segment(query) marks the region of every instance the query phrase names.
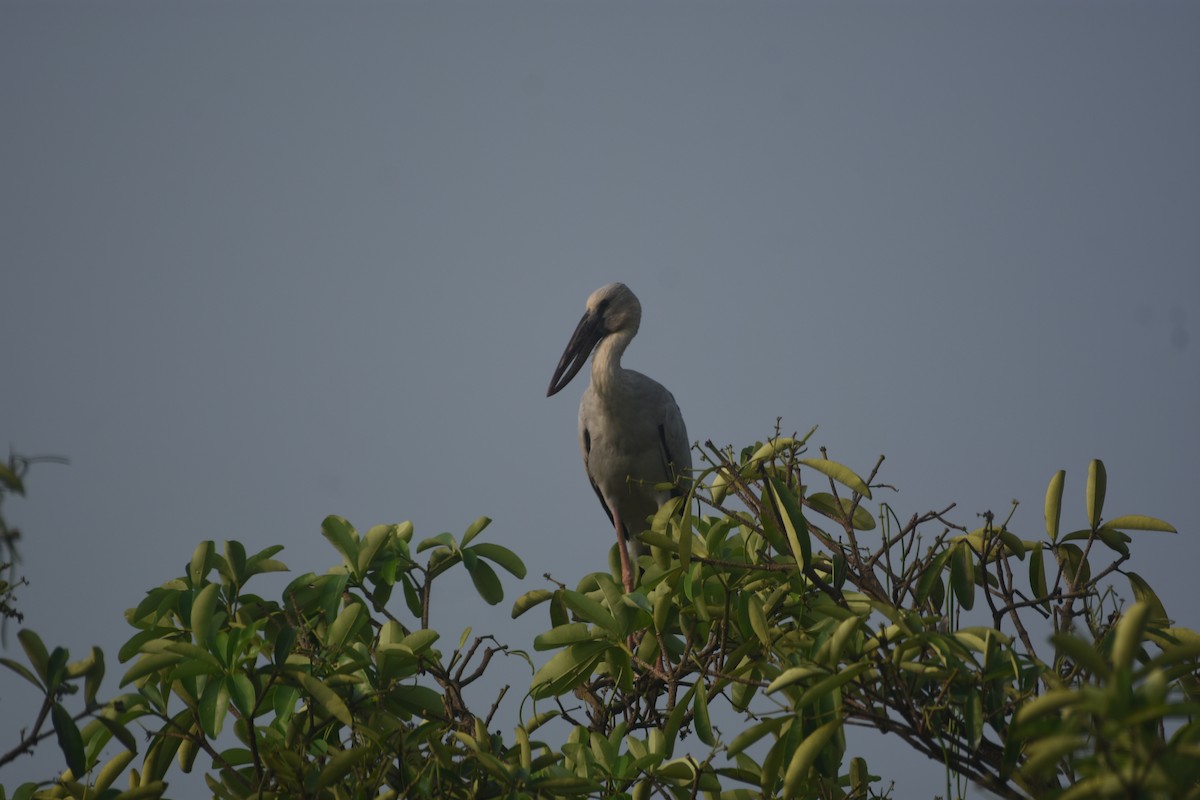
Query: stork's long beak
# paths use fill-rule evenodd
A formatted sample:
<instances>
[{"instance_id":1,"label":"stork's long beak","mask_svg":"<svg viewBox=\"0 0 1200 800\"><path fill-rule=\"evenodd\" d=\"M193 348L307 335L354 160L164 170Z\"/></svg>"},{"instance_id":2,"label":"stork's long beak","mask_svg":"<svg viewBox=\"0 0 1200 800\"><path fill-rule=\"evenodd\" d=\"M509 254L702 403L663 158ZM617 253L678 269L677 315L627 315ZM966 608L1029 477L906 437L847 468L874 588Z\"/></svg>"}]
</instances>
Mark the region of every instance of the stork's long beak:
<instances>
[{"instance_id":1,"label":"stork's long beak","mask_svg":"<svg viewBox=\"0 0 1200 800\"><path fill-rule=\"evenodd\" d=\"M581 319L566 347L555 370L547 392L547 397L554 395L567 385L582 368L595 347L605 334L602 316L589 311Z\"/></svg>"}]
</instances>

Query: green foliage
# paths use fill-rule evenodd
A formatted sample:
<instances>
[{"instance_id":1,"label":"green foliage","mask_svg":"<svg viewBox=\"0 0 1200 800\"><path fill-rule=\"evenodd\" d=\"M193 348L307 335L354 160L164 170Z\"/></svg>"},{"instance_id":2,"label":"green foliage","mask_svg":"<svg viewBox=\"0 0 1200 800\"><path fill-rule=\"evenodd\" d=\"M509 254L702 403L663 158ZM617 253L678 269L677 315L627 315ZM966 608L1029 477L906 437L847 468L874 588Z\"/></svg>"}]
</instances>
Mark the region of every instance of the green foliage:
<instances>
[{"instance_id":1,"label":"green foliage","mask_svg":"<svg viewBox=\"0 0 1200 800\"><path fill-rule=\"evenodd\" d=\"M321 529L340 561L331 571L295 577L276 602L247 589L256 575L283 570L276 546L250 556L238 542L200 544L182 575L153 590L126 616L136 632L119 652L125 693L104 703L95 697L105 663L99 651L74 664L27 629L19 634L27 663L2 660L46 698L43 712L21 750L54 733L67 768L56 785L19 787L13 797L163 797L174 769L200 769L215 797L773 797L866 798L880 795L880 779L846 749L845 724L873 726L1003 798L1200 797L1200 634L1174 626L1148 582L1125 568L1135 531L1175 531L1169 524L1147 516L1103 517L1107 478L1103 465L1093 461L1084 487L1086 528L1062 533L1064 472L1052 477L1045 503L1046 535L1023 538L987 513L983 528L969 530L932 511L902 522L887 503L867 512L882 457L866 478L826 457L804 458L806 437L777 437L737 452L705 446L706 464L682 500L664 507L644 534L639 584L627 593L615 571L587 574L576 584L533 588L516 598L511 614L546 613L548 627L532 641L536 658L467 631L452 648L429 625L431 585L460 564L487 604L504 598L498 568L522 579L526 568L515 553L481 538L490 521L482 517L458 538L446 532L414 543L411 523L373 527L362 535L341 517L327 517ZM534 674L518 720L505 726L471 710L462 696L498 654L528 659ZM83 688L82 710L72 713L66 699ZM1127 581L1134 603L1119 600Z\"/></svg>"}]
</instances>

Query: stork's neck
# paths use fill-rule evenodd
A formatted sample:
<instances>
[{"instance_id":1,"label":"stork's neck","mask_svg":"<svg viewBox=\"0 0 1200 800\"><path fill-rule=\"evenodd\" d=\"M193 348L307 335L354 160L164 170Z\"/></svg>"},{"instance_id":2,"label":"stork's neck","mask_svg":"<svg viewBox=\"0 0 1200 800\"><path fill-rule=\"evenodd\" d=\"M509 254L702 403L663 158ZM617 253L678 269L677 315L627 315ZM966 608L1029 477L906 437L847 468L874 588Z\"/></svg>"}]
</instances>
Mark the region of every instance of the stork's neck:
<instances>
[{"instance_id":1,"label":"stork's neck","mask_svg":"<svg viewBox=\"0 0 1200 800\"><path fill-rule=\"evenodd\" d=\"M633 337L634 331L619 331L604 338L599 344L594 352L591 370L591 383L595 391L602 396L610 396L619 389L625 372L620 363L622 355Z\"/></svg>"}]
</instances>

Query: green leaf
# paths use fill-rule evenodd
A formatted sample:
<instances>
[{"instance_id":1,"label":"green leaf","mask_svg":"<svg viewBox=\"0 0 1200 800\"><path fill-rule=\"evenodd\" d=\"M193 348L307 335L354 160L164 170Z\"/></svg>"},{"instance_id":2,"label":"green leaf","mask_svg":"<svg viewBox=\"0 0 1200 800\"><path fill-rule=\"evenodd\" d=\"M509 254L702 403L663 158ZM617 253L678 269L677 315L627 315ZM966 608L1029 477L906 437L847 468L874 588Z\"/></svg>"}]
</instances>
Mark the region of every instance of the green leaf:
<instances>
[{"instance_id":1,"label":"green leaf","mask_svg":"<svg viewBox=\"0 0 1200 800\"><path fill-rule=\"evenodd\" d=\"M348 726L353 726L353 720L349 710L340 696L319 679L307 673L298 672L293 674L296 681L310 696L325 713Z\"/></svg>"},{"instance_id":2,"label":"green leaf","mask_svg":"<svg viewBox=\"0 0 1200 800\"><path fill-rule=\"evenodd\" d=\"M835 498L832 494L824 492L810 494L806 499L808 504L811 509L829 518L840 522L848 516L852 507L854 511L851 523L855 530L864 531L869 531L874 529L876 525L875 519L869 511L848 498Z\"/></svg>"},{"instance_id":3,"label":"green leaf","mask_svg":"<svg viewBox=\"0 0 1200 800\"><path fill-rule=\"evenodd\" d=\"M360 617L364 609L361 603L354 602L347 605L345 607L329 627L324 643L332 652L336 653L344 647L348 639L359 627Z\"/></svg>"},{"instance_id":4,"label":"green leaf","mask_svg":"<svg viewBox=\"0 0 1200 800\"><path fill-rule=\"evenodd\" d=\"M1139 602L1128 608L1117 623L1114 632L1111 658L1114 668L1118 670L1129 669L1140 646L1151 612L1151 604Z\"/></svg>"},{"instance_id":5,"label":"green leaf","mask_svg":"<svg viewBox=\"0 0 1200 800\"><path fill-rule=\"evenodd\" d=\"M848 666L829 676L817 682L804 691L795 704L795 708L799 710L838 690L847 683L855 679L870 667L869 663L863 662Z\"/></svg>"},{"instance_id":6,"label":"green leaf","mask_svg":"<svg viewBox=\"0 0 1200 800\"><path fill-rule=\"evenodd\" d=\"M228 576L233 583L240 585L245 581L246 552L244 547L239 541L227 540L224 547L225 557L225 563L228 568Z\"/></svg>"},{"instance_id":7,"label":"green leaf","mask_svg":"<svg viewBox=\"0 0 1200 800\"><path fill-rule=\"evenodd\" d=\"M253 683L245 673L237 672L229 677L228 689L235 706L242 717L248 719L253 716L256 706L256 695Z\"/></svg>"},{"instance_id":8,"label":"green leaf","mask_svg":"<svg viewBox=\"0 0 1200 800\"><path fill-rule=\"evenodd\" d=\"M455 551L456 547L453 535L448 532L443 532L435 536L427 538L420 542L417 547L416 551L420 552L437 547L445 547Z\"/></svg>"},{"instance_id":9,"label":"green leaf","mask_svg":"<svg viewBox=\"0 0 1200 800\"><path fill-rule=\"evenodd\" d=\"M1098 459L1093 459L1089 465L1088 477L1086 489L1086 501L1089 524L1093 529L1099 526L1102 513L1106 490L1106 473L1103 463Z\"/></svg>"},{"instance_id":10,"label":"green leaf","mask_svg":"<svg viewBox=\"0 0 1200 800\"><path fill-rule=\"evenodd\" d=\"M318 794L325 789L338 783L360 764L372 755L373 749L368 747L361 747L348 750L339 751L333 754L318 776L315 785L315 790Z\"/></svg>"},{"instance_id":11,"label":"green leaf","mask_svg":"<svg viewBox=\"0 0 1200 800\"><path fill-rule=\"evenodd\" d=\"M122 724L103 715L100 715L94 718L104 727L128 750L134 753L138 752L136 737Z\"/></svg>"},{"instance_id":12,"label":"green leaf","mask_svg":"<svg viewBox=\"0 0 1200 800\"><path fill-rule=\"evenodd\" d=\"M407 646L412 650L414 654L420 655L426 651L440 638L440 634L436 631L431 629L423 629L414 632L404 637L401 643Z\"/></svg>"},{"instance_id":13,"label":"green leaf","mask_svg":"<svg viewBox=\"0 0 1200 800\"><path fill-rule=\"evenodd\" d=\"M595 636L591 631L591 626L586 623L579 622L557 627L534 637L534 649L539 651L558 648L563 646L580 642L594 640Z\"/></svg>"},{"instance_id":14,"label":"green leaf","mask_svg":"<svg viewBox=\"0 0 1200 800\"><path fill-rule=\"evenodd\" d=\"M225 681L221 678L215 676L210 679L205 687L200 699L198 717L205 734L210 738L215 738L220 734L230 701L230 693Z\"/></svg>"},{"instance_id":15,"label":"green leaf","mask_svg":"<svg viewBox=\"0 0 1200 800\"><path fill-rule=\"evenodd\" d=\"M183 656L169 652L143 655L123 676L119 685L124 686L145 676L176 664L183 660Z\"/></svg>"},{"instance_id":16,"label":"green leaf","mask_svg":"<svg viewBox=\"0 0 1200 800\"><path fill-rule=\"evenodd\" d=\"M296 640L296 630L289 625L284 627L276 634L274 644L272 650L272 658L276 667L282 667L288 657L291 653Z\"/></svg>"},{"instance_id":17,"label":"green leaf","mask_svg":"<svg viewBox=\"0 0 1200 800\"><path fill-rule=\"evenodd\" d=\"M40 680L27 668L18 662L5 658L0 658L0 664L2 664L23 677L40 690L44 690L45 688Z\"/></svg>"},{"instance_id":18,"label":"green leaf","mask_svg":"<svg viewBox=\"0 0 1200 800\"><path fill-rule=\"evenodd\" d=\"M520 616L530 609L552 598L554 593L549 590L543 589L536 589L528 592L520 596L514 603L511 614L512 618L514 619Z\"/></svg>"},{"instance_id":19,"label":"green leaf","mask_svg":"<svg viewBox=\"0 0 1200 800\"><path fill-rule=\"evenodd\" d=\"M1031 591L1034 599L1047 598L1041 603L1044 609L1049 611L1049 590L1045 573L1042 542L1037 542L1031 552L1029 571L1029 576Z\"/></svg>"},{"instance_id":20,"label":"green leaf","mask_svg":"<svg viewBox=\"0 0 1200 800\"><path fill-rule=\"evenodd\" d=\"M566 604L578 615L586 621L599 625L616 637L621 637L623 633L615 618L597 602L578 592L570 590L564 590L563 595Z\"/></svg>"},{"instance_id":21,"label":"green leaf","mask_svg":"<svg viewBox=\"0 0 1200 800\"><path fill-rule=\"evenodd\" d=\"M710 747L714 746L715 740L709 715L707 695L703 680L698 680L696 684L696 690L693 702L693 724L698 737L702 743Z\"/></svg>"},{"instance_id":22,"label":"green leaf","mask_svg":"<svg viewBox=\"0 0 1200 800\"><path fill-rule=\"evenodd\" d=\"M951 565L951 585L960 607L964 610L969 610L973 607L975 586L973 553L966 543L960 542L953 546L954 553Z\"/></svg>"},{"instance_id":23,"label":"green leaf","mask_svg":"<svg viewBox=\"0 0 1200 800\"><path fill-rule=\"evenodd\" d=\"M847 467L839 463L825 459L799 459L798 463L803 464L846 486L861 495L869 499L872 497L870 489L860 477Z\"/></svg>"},{"instance_id":24,"label":"green leaf","mask_svg":"<svg viewBox=\"0 0 1200 800\"><path fill-rule=\"evenodd\" d=\"M1077 636L1066 633L1057 633L1050 637L1059 654L1068 658L1094 676L1106 678L1111 674L1111 670L1103 658L1090 643Z\"/></svg>"},{"instance_id":25,"label":"green leaf","mask_svg":"<svg viewBox=\"0 0 1200 800\"><path fill-rule=\"evenodd\" d=\"M22 646L28 659L34 670L35 674L39 676L45 685L49 686L50 679L49 674L49 654L40 637L32 629L23 629L18 632L18 639Z\"/></svg>"},{"instance_id":26,"label":"green leaf","mask_svg":"<svg viewBox=\"0 0 1200 800\"><path fill-rule=\"evenodd\" d=\"M103 652L100 648L92 646L92 664L85 674L84 694L85 704L90 707L95 704L97 694L105 673L105 665Z\"/></svg>"},{"instance_id":27,"label":"green leaf","mask_svg":"<svg viewBox=\"0 0 1200 800\"><path fill-rule=\"evenodd\" d=\"M952 552L951 548L946 548L936 555L922 574L917 585L916 601L918 605L924 605Z\"/></svg>"},{"instance_id":28,"label":"green leaf","mask_svg":"<svg viewBox=\"0 0 1200 800\"><path fill-rule=\"evenodd\" d=\"M333 546L343 558L345 565L353 570L358 563L359 543L356 531L345 518L331 514L325 518L321 525L322 534Z\"/></svg>"},{"instance_id":29,"label":"green leaf","mask_svg":"<svg viewBox=\"0 0 1200 800\"><path fill-rule=\"evenodd\" d=\"M781 480L772 475L768 477L775 505L781 518L792 554L797 564L803 567L811 563L811 543L807 524L795 495Z\"/></svg>"},{"instance_id":30,"label":"green leaf","mask_svg":"<svg viewBox=\"0 0 1200 800\"><path fill-rule=\"evenodd\" d=\"M52 722L60 748L63 753L68 766L77 779L82 778L88 772L82 738L78 728L67 710L60 703L53 703L51 710Z\"/></svg>"},{"instance_id":31,"label":"green leaf","mask_svg":"<svg viewBox=\"0 0 1200 800\"><path fill-rule=\"evenodd\" d=\"M1102 527L1117 530L1139 530L1177 533L1176 528L1170 524L1157 518L1141 515L1127 515L1108 520Z\"/></svg>"},{"instance_id":32,"label":"green leaf","mask_svg":"<svg viewBox=\"0 0 1200 800\"><path fill-rule=\"evenodd\" d=\"M1052 477L1049 483L1045 499L1045 505L1044 516L1048 535L1051 543L1056 542L1059 530L1061 513L1061 502L1065 478L1065 471L1059 470Z\"/></svg>"},{"instance_id":33,"label":"green leaf","mask_svg":"<svg viewBox=\"0 0 1200 800\"><path fill-rule=\"evenodd\" d=\"M784 724L789 721L790 717L776 717L767 719L754 725L738 734L730 744L728 748L728 755L732 757L737 755L769 733L777 733Z\"/></svg>"},{"instance_id":34,"label":"green leaf","mask_svg":"<svg viewBox=\"0 0 1200 800\"><path fill-rule=\"evenodd\" d=\"M503 601L503 589L497 574L486 561L477 560L467 568L478 594L490 605L495 605Z\"/></svg>"},{"instance_id":35,"label":"green leaf","mask_svg":"<svg viewBox=\"0 0 1200 800\"><path fill-rule=\"evenodd\" d=\"M772 639L768 622L763 604L760 598L754 594L747 594L747 609L750 625L752 630L764 647L770 649L772 644Z\"/></svg>"},{"instance_id":36,"label":"green leaf","mask_svg":"<svg viewBox=\"0 0 1200 800\"><path fill-rule=\"evenodd\" d=\"M983 735L983 713L981 697L977 687L971 686L968 692L967 699L963 709L964 721L969 747L972 752L977 750Z\"/></svg>"},{"instance_id":37,"label":"green leaf","mask_svg":"<svg viewBox=\"0 0 1200 800\"><path fill-rule=\"evenodd\" d=\"M821 752L836 732L840 729L841 719L834 719L818 728L805 738L792 756L785 774L784 783L784 795L790 797L798 797L801 783Z\"/></svg>"},{"instance_id":38,"label":"green leaf","mask_svg":"<svg viewBox=\"0 0 1200 800\"><path fill-rule=\"evenodd\" d=\"M783 688L808 679L819 676L824 677L830 675L829 671L821 667L813 665L805 665L789 668L782 673L769 684L766 690L768 694L775 692Z\"/></svg>"},{"instance_id":39,"label":"green leaf","mask_svg":"<svg viewBox=\"0 0 1200 800\"><path fill-rule=\"evenodd\" d=\"M1136 601L1147 604L1150 609L1148 623L1158 627L1169 625L1170 620L1161 601L1150 585L1137 573L1130 571L1125 574L1130 583Z\"/></svg>"},{"instance_id":40,"label":"green leaf","mask_svg":"<svg viewBox=\"0 0 1200 800\"><path fill-rule=\"evenodd\" d=\"M497 544L489 543L481 543L471 548L475 553L494 562L502 567L519 579L524 579L526 575L526 568L522 560L509 549Z\"/></svg>"},{"instance_id":41,"label":"green leaf","mask_svg":"<svg viewBox=\"0 0 1200 800\"><path fill-rule=\"evenodd\" d=\"M376 525L369 529L362 539L355 564L355 574L360 578L369 572L378 553L394 535L397 525Z\"/></svg>"},{"instance_id":42,"label":"green leaf","mask_svg":"<svg viewBox=\"0 0 1200 800\"><path fill-rule=\"evenodd\" d=\"M199 587L210 569L215 551L215 542L208 540L200 543L194 551L189 568L189 576L192 587Z\"/></svg>"},{"instance_id":43,"label":"green leaf","mask_svg":"<svg viewBox=\"0 0 1200 800\"><path fill-rule=\"evenodd\" d=\"M216 605L219 598L219 585L215 583L209 583L201 589L193 601L191 609L191 626L195 642L199 645L206 645L212 641L215 633L215 627Z\"/></svg>"},{"instance_id":44,"label":"green leaf","mask_svg":"<svg viewBox=\"0 0 1200 800\"><path fill-rule=\"evenodd\" d=\"M460 547L464 547L490 524L492 520L489 517L481 516L470 525L464 533L460 543Z\"/></svg>"}]
</instances>

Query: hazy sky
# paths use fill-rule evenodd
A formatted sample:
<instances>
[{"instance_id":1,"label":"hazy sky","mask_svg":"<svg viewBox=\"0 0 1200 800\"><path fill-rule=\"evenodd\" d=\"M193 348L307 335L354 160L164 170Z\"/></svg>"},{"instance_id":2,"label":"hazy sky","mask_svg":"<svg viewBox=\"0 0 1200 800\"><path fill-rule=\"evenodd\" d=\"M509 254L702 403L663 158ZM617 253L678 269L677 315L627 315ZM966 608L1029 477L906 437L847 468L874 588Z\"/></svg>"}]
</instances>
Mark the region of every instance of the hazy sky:
<instances>
[{"instance_id":1,"label":"hazy sky","mask_svg":"<svg viewBox=\"0 0 1200 800\"><path fill-rule=\"evenodd\" d=\"M1132 566L1157 586L1169 612L1197 627L1195 496L1200 477L1200 5L1182 2L662 3L3 3L0 12L0 446L72 460L34 468L28 498L7 505L10 521L21 526L26 624L79 657L94 643L106 648L115 692L124 610L181 570L199 540L237 538L253 551L278 542L294 572L323 571L338 561L317 530L325 514L340 513L359 526L413 519L419 536L462 530L481 513L496 519L486 534L523 555L531 577L505 580L506 603L488 610L463 578L441 588L432 622L452 644L468 623L524 647L548 624L543 613L510 623L510 599L553 576L570 584L604 564L613 536L580 466L574 420L586 373L558 397L544 398L547 381L592 289L623 280L642 298L644 323L625 360L674 391L693 439L745 445L771 433L777 415L864 474L881 452L901 517L957 500L962 523L1022 500L1012 527L1028 539L1041 534L1044 486L1055 469L1067 469L1065 524L1081 524L1087 459L1102 457L1109 468L1108 514L1147 513L1175 522L1181 535L1139 534ZM936 764L927 776L871 740L853 739L903 798L941 791ZM17 677L0 673L0 751L35 717L34 699ZM49 777L50 754L0 771L0 784ZM530 677L515 664L514 697Z\"/></svg>"}]
</instances>

